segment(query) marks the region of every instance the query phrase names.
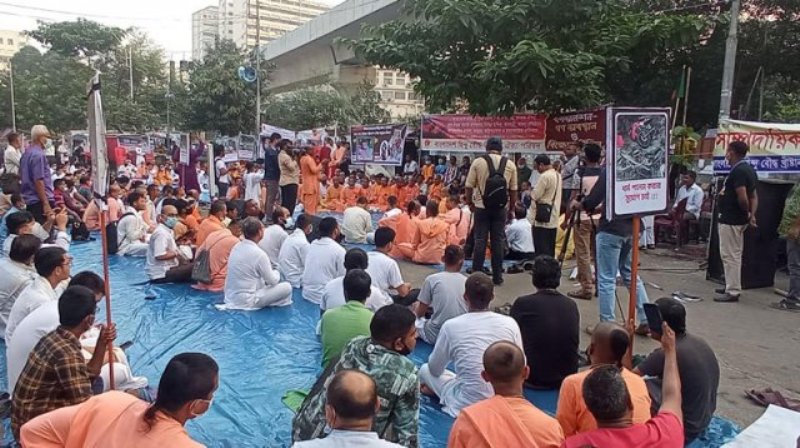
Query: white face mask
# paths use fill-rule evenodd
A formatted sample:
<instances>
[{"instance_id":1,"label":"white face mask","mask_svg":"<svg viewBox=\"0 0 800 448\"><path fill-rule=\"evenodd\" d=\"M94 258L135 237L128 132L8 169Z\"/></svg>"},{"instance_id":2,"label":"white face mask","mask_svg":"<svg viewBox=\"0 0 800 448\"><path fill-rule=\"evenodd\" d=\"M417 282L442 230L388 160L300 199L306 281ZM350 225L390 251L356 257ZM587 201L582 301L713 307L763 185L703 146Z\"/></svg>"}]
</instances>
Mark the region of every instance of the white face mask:
<instances>
[{"instance_id":1,"label":"white face mask","mask_svg":"<svg viewBox=\"0 0 800 448\"><path fill-rule=\"evenodd\" d=\"M290 216L285 220L285 224L284 227L288 227L289 228L294 227L295 223L293 218Z\"/></svg>"},{"instance_id":2,"label":"white face mask","mask_svg":"<svg viewBox=\"0 0 800 448\"><path fill-rule=\"evenodd\" d=\"M223 226L227 228L230 224L233 221L229 218L227 217L222 220L222 222Z\"/></svg>"}]
</instances>

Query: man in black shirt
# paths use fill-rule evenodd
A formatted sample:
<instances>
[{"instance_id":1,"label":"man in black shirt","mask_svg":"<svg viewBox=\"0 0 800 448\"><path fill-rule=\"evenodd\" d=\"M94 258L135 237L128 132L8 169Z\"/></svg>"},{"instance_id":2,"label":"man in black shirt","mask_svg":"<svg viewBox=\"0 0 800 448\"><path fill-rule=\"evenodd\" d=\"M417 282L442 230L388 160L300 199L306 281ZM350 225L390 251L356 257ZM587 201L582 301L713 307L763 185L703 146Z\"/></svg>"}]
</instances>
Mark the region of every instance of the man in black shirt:
<instances>
[{"instance_id":1,"label":"man in black shirt","mask_svg":"<svg viewBox=\"0 0 800 448\"><path fill-rule=\"evenodd\" d=\"M660 298L656 302L663 319L675 333L675 348L677 356L681 384L682 406L685 440L687 445L705 431L716 409L716 401L720 375L719 365L713 349L701 338L686 332L686 311L682 304L673 298ZM661 382L664 372L664 351L658 348L633 370L636 374L654 377L645 381L651 396L651 410L657 410L661 403ZM651 333L653 339L660 340L661 334Z\"/></svg>"},{"instance_id":2,"label":"man in black shirt","mask_svg":"<svg viewBox=\"0 0 800 448\"><path fill-rule=\"evenodd\" d=\"M731 168L719 197L719 246L721 258L723 263L726 287L715 291L722 296L714 297L715 302L738 302L741 292L741 262L744 240L744 233L748 226L756 227L756 220L755 215L758 204L756 189L757 176L750 164L744 159L749 149L745 142L736 141L729 144L725 156Z\"/></svg>"},{"instance_id":3,"label":"man in black shirt","mask_svg":"<svg viewBox=\"0 0 800 448\"><path fill-rule=\"evenodd\" d=\"M533 284L537 289L537 293L518 298L512 306L510 314L520 327L525 353L530 370L526 383L535 388L544 389L559 389L564 378L577 372L580 316L577 306L572 300L557 291L560 284L561 270L559 262L549 255L542 255L535 259L533 267Z\"/></svg>"},{"instance_id":4,"label":"man in black shirt","mask_svg":"<svg viewBox=\"0 0 800 448\"><path fill-rule=\"evenodd\" d=\"M264 183L266 187L266 201L264 205L265 216L271 218L280 189L279 185L280 173L280 169L278 161L278 151L277 146L281 139L281 135L277 133L273 133L269 138L269 144L264 146Z\"/></svg>"}]
</instances>

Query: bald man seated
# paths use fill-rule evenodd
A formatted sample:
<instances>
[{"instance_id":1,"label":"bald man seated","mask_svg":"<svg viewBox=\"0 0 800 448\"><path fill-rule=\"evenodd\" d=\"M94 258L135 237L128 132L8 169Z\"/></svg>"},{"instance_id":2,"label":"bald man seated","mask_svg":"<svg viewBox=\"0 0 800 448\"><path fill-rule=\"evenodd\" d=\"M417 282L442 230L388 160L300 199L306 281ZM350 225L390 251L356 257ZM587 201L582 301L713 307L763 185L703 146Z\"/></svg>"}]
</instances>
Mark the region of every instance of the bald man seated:
<instances>
[{"instance_id":1,"label":"bald man seated","mask_svg":"<svg viewBox=\"0 0 800 448\"><path fill-rule=\"evenodd\" d=\"M333 430L324 438L294 443L293 448L329 448L352 447L389 448L398 448L403 446L380 439L378 434L372 430L373 420L380 406L375 382L371 377L357 370L344 369L335 374L327 388L327 402L325 408L325 415L328 426Z\"/></svg>"},{"instance_id":2,"label":"bald man seated","mask_svg":"<svg viewBox=\"0 0 800 448\"><path fill-rule=\"evenodd\" d=\"M448 448L517 447L560 447L564 440L564 435L558 421L537 408L523 397L523 384L528 377L529 371L523 352L515 343L508 341L498 341L489 346L484 353L482 377L491 384L495 392L495 396L467 407L461 411L451 431L448 444Z\"/></svg>"},{"instance_id":3,"label":"bald man seated","mask_svg":"<svg viewBox=\"0 0 800 448\"><path fill-rule=\"evenodd\" d=\"M651 400L645 383L643 379L623 366L623 359L627 352L630 342L630 335L620 324L608 321L597 324L592 334L592 339L587 351L591 362L591 367L581 372L571 375L564 379L560 392L556 417L567 437L595 429L598 427L595 417L590 413L584 400L582 389L585 379L596 367L611 365L620 369L622 378L627 386L632 406L632 420L634 424L644 423L650 419Z\"/></svg>"}]
</instances>

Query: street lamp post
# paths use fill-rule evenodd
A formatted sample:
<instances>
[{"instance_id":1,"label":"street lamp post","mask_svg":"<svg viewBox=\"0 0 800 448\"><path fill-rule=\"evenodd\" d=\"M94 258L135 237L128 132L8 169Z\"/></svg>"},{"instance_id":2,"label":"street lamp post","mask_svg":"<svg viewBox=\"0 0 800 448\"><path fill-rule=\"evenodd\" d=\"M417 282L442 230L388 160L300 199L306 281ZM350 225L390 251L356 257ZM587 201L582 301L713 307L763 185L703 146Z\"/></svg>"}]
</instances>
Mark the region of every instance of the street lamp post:
<instances>
[{"instance_id":1,"label":"street lamp post","mask_svg":"<svg viewBox=\"0 0 800 448\"><path fill-rule=\"evenodd\" d=\"M12 130L16 133L16 127L15 104L15 93L14 82L13 65L9 60L10 85L10 94L11 108L12 126Z\"/></svg>"}]
</instances>

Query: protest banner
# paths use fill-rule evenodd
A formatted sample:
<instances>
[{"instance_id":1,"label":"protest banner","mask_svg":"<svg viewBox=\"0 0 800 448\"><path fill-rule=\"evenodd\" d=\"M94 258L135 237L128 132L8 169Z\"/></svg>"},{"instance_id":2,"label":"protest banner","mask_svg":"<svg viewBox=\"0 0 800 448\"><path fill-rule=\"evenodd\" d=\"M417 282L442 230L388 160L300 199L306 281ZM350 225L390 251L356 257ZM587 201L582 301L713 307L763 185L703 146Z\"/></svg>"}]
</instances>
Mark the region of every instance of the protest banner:
<instances>
[{"instance_id":1,"label":"protest banner","mask_svg":"<svg viewBox=\"0 0 800 448\"><path fill-rule=\"evenodd\" d=\"M425 151L446 152L460 152L467 153L484 152L487 139L495 136L503 138L503 151L507 153L543 153L547 150L545 146L546 114L518 114L506 117L489 117L455 114L449 115L423 115L421 127L421 150Z\"/></svg>"},{"instance_id":2,"label":"protest banner","mask_svg":"<svg viewBox=\"0 0 800 448\"><path fill-rule=\"evenodd\" d=\"M237 153L238 160L249 161L255 160L256 152L258 141L256 137L252 135L240 134L238 138Z\"/></svg>"},{"instance_id":3,"label":"protest banner","mask_svg":"<svg viewBox=\"0 0 800 448\"><path fill-rule=\"evenodd\" d=\"M297 138L295 131L290 130L283 128L266 124L262 124L261 129L260 136L268 137L275 133L281 134L281 138L286 139L293 141Z\"/></svg>"},{"instance_id":4,"label":"protest banner","mask_svg":"<svg viewBox=\"0 0 800 448\"><path fill-rule=\"evenodd\" d=\"M351 156L354 164L367 164L401 166L403 159L403 150L409 127L405 124L388 124L384 125L366 125L354 126L350 128L352 146L351 151Z\"/></svg>"},{"instance_id":5,"label":"protest banner","mask_svg":"<svg viewBox=\"0 0 800 448\"><path fill-rule=\"evenodd\" d=\"M325 138L329 136L325 128L316 128L314 129L297 131L296 136L297 140L300 140L307 144L314 145L319 145L323 144Z\"/></svg>"},{"instance_id":6,"label":"protest banner","mask_svg":"<svg viewBox=\"0 0 800 448\"><path fill-rule=\"evenodd\" d=\"M731 169L725 158L725 153L729 144L734 141L742 141L748 144L749 150L746 160L757 172L777 174L795 174L800 173L800 124L787 124L752 122L721 119L719 125L715 141L714 154L714 174L727 174Z\"/></svg>"},{"instance_id":7,"label":"protest banner","mask_svg":"<svg viewBox=\"0 0 800 448\"><path fill-rule=\"evenodd\" d=\"M606 202L606 214L608 218L662 213L667 210L669 197L668 175L670 110L651 108L609 108L606 114L607 121L606 158L608 188Z\"/></svg>"},{"instance_id":8,"label":"protest banner","mask_svg":"<svg viewBox=\"0 0 800 448\"><path fill-rule=\"evenodd\" d=\"M578 142L582 144L591 143L603 144L606 136L606 108L596 109L548 116L546 130L546 148L548 152L556 152L563 151L569 143Z\"/></svg>"},{"instance_id":9,"label":"protest banner","mask_svg":"<svg viewBox=\"0 0 800 448\"><path fill-rule=\"evenodd\" d=\"M229 163L238 161L239 159L237 148L238 148L238 139L230 137L220 137L216 139L217 143L223 146L224 152L223 160L225 163Z\"/></svg>"}]
</instances>

